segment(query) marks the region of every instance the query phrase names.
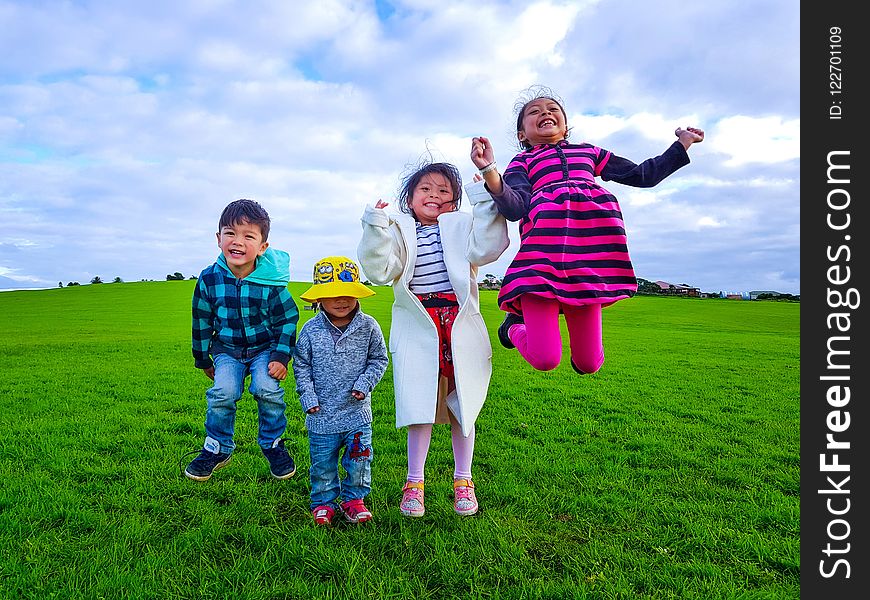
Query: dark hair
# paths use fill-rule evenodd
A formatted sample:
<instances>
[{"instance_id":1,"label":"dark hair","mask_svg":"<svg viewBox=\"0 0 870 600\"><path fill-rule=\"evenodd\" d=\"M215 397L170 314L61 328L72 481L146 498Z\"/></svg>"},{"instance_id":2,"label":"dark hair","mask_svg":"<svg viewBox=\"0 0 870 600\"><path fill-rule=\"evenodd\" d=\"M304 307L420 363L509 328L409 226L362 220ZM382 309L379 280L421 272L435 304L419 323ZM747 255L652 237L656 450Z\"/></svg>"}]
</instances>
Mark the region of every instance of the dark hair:
<instances>
[{"instance_id":1,"label":"dark hair","mask_svg":"<svg viewBox=\"0 0 870 600\"><path fill-rule=\"evenodd\" d=\"M270 217L266 211L261 205L254 201L249 199L239 199L226 206L221 215L219 222L219 230L225 227L245 223L258 226L261 231L263 242L267 241L270 229Z\"/></svg>"},{"instance_id":2,"label":"dark hair","mask_svg":"<svg viewBox=\"0 0 870 600\"><path fill-rule=\"evenodd\" d=\"M425 175L438 174L443 176L450 183L453 193L454 210L458 210L460 206L462 193L462 180L458 169L451 163L435 162L433 163L425 163L403 179L403 183L398 198L398 206L402 213L410 214L416 218L409 204L415 189Z\"/></svg>"},{"instance_id":3,"label":"dark hair","mask_svg":"<svg viewBox=\"0 0 870 600\"><path fill-rule=\"evenodd\" d=\"M546 99L551 100L557 104L562 112L567 124L567 115L561 101L553 91L548 87L540 85L531 86L523 91L517 101L515 102L514 109L517 115L516 133L523 132L523 121L525 110L529 104L538 99ZM529 150L533 147L527 140L519 141L519 146L520 150ZM571 128L567 128L565 138L567 139Z\"/></svg>"}]
</instances>

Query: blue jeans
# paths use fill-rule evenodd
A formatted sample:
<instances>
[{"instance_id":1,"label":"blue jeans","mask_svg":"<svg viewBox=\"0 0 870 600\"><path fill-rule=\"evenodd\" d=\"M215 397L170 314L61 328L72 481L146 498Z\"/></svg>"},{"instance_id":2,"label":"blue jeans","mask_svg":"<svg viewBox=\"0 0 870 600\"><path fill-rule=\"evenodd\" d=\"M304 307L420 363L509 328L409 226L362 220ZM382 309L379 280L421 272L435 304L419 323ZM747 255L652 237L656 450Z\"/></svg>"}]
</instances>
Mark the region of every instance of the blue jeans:
<instances>
[{"instance_id":1,"label":"blue jeans","mask_svg":"<svg viewBox=\"0 0 870 600\"><path fill-rule=\"evenodd\" d=\"M285 414L284 389L279 381L269 374L270 351L266 350L251 358L243 359L236 359L226 354L217 354L214 358L215 377L213 386L206 391L207 407L205 426L206 432L205 449L213 452L232 453L235 447L233 440L237 403L243 393L246 376L250 373L251 379L249 390L256 400L258 407L258 443L261 448L269 448L283 435L287 423Z\"/></svg>"},{"instance_id":2,"label":"blue jeans","mask_svg":"<svg viewBox=\"0 0 870 600\"><path fill-rule=\"evenodd\" d=\"M371 466L373 451L371 444L372 436L372 425L368 423L350 431L334 434L308 433L311 465L309 471L311 486L311 510L323 505L338 508L339 503L366 497L371 492ZM339 482L338 463L342 448L341 465L346 473L345 477Z\"/></svg>"}]
</instances>

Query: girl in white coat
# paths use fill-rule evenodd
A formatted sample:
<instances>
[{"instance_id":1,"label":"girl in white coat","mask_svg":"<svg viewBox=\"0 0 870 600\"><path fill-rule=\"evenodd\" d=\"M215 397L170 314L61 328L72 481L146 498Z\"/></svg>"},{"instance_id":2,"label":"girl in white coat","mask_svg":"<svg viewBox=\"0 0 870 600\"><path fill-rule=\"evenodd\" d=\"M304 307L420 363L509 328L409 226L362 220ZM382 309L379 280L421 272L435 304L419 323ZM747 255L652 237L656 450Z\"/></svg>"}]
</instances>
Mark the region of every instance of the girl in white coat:
<instances>
[{"instance_id":1,"label":"girl in white coat","mask_svg":"<svg viewBox=\"0 0 870 600\"><path fill-rule=\"evenodd\" d=\"M449 163L429 163L405 178L397 203L401 213L386 213L383 200L366 208L362 218L363 236L357 252L362 269L373 283L393 286L394 296L389 343L393 364L397 428L408 427L408 473L400 509L403 515L416 517L424 515L424 469L434 423L450 423L454 461L454 511L462 516L477 513L478 507L471 471L475 437L474 424L484 402L490 381L492 351L486 326L480 313L477 280L478 267L495 261L509 245L506 223L480 180L465 189L472 205L472 213L458 212L462 193L461 174Z\"/></svg>"}]
</instances>

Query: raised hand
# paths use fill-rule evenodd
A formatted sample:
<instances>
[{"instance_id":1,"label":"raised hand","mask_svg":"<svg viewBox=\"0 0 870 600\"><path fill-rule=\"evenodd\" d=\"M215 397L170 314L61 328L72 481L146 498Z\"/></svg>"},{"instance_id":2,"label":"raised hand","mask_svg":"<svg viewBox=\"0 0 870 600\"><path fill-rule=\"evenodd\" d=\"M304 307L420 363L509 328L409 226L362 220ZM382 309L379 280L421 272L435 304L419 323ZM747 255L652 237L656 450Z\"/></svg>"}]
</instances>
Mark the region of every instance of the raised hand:
<instances>
[{"instance_id":1,"label":"raised hand","mask_svg":"<svg viewBox=\"0 0 870 600\"><path fill-rule=\"evenodd\" d=\"M474 137L472 141L470 157L472 161L479 169L485 167L494 161L494 152L490 141L485 137Z\"/></svg>"},{"instance_id":2,"label":"raised hand","mask_svg":"<svg viewBox=\"0 0 870 600\"><path fill-rule=\"evenodd\" d=\"M701 143L704 139L704 132L702 129L691 127L684 129L678 126L674 133L678 138L684 148L688 149L691 144L696 143Z\"/></svg>"}]
</instances>

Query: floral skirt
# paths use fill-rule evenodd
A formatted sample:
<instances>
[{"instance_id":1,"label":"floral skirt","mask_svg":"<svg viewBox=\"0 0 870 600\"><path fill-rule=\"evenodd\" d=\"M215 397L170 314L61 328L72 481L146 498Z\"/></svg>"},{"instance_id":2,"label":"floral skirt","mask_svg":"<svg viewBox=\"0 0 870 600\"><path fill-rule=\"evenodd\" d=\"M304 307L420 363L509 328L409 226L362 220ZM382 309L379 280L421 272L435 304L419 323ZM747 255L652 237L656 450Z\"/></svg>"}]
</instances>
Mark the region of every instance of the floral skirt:
<instances>
[{"instance_id":1,"label":"floral skirt","mask_svg":"<svg viewBox=\"0 0 870 600\"><path fill-rule=\"evenodd\" d=\"M459 311L459 305L455 293L435 292L437 293L417 294L418 298L434 323L438 332L439 344L439 367L441 375L449 380L453 379L454 372L453 367L451 346L452 328L454 322Z\"/></svg>"}]
</instances>

